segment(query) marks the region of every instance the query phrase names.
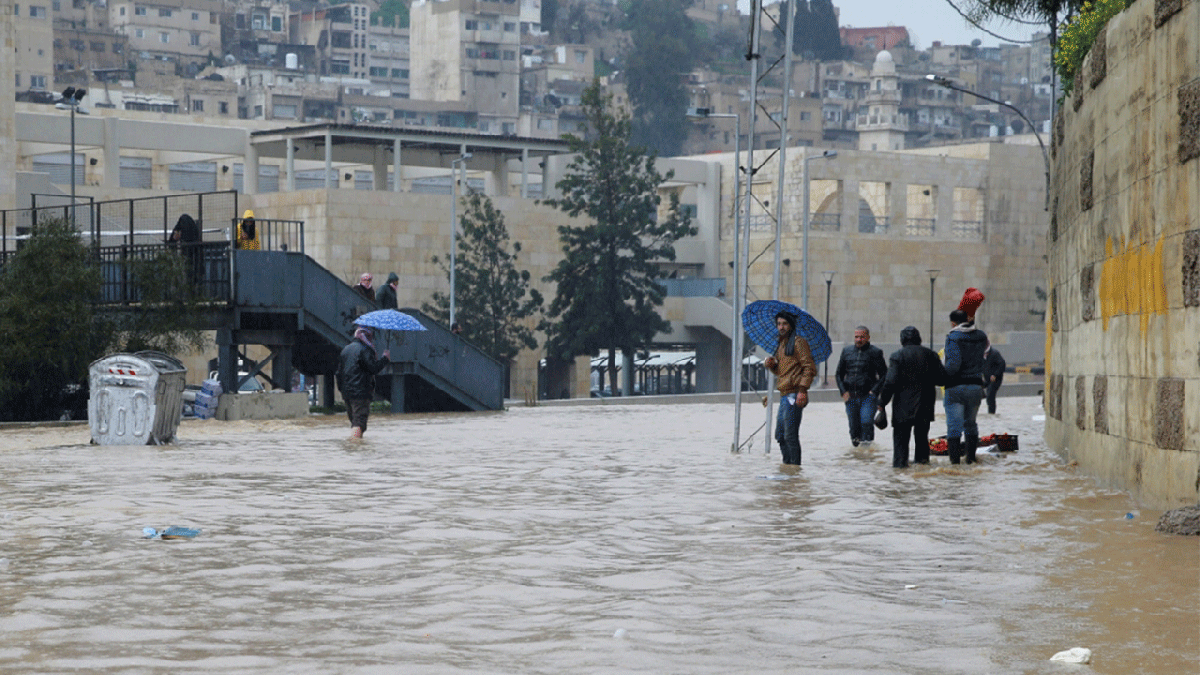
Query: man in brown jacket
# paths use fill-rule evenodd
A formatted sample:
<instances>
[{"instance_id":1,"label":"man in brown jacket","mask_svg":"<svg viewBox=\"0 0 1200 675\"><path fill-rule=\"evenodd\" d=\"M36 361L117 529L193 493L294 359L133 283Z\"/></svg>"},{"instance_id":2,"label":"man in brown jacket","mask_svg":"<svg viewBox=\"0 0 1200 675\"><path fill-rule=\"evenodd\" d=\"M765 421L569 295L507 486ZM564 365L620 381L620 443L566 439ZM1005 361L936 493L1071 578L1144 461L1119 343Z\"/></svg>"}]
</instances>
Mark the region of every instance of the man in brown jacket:
<instances>
[{"instance_id":1,"label":"man in brown jacket","mask_svg":"<svg viewBox=\"0 0 1200 675\"><path fill-rule=\"evenodd\" d=\"M780 444L784 464L801 465L801 447L798 435L803 409L808 403L807 392L818 371L807 341L795 333L796 318L787 312L781 312L774 317L779 339L774 355L766 359L764 365L777 377L777 388L781 395L781 399L776 424L775 438Z\"/></svg>"}]
</instances>

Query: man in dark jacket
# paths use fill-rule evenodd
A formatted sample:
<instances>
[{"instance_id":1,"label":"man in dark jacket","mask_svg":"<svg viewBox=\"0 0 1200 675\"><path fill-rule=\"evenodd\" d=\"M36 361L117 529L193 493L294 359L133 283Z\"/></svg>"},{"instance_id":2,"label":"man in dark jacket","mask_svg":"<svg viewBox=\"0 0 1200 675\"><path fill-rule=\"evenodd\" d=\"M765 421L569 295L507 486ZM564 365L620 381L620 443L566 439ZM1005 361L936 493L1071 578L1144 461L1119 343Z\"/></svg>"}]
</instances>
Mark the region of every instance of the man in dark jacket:
<instances>
[{"instance_id":1,"label":"man in dark jacket","mask_svg":"<svg viewBox=\"0 0 1200 675\"><path fill-rule=\"evenodd\" d=\"M836 371L836 382L845 404L851 442L855 445L873 442L874 428L872 421L876 408L875 402L888 368L882 351L870 344L869 328L859 325L854 331L854 344L844 347Z\"/></svg>"},{"instance_id":2,"label":"man in dark jacket","mask_svg":"<svg viewBox=\"0 0 1200 675\"><path fill-rule=\"evenodd\" d=\"M984 373L986 384L986 401L989 414L996 414L996 394L1002 384L1006 366L1004 358L998 350L989 345L985 352Z\"/></svg>"},{"instance_id":3,"label":"man in dark jacket","mask_svg":"<svg viewBox=\"0 0 1200 675\"><path fill-rule=\"evenodd\" d=\"M395 272L390 272L386 282L379 290L377 294L377 299L381 309L398 309L397 290L399 278Z\"/></svg>"},{"instance_id":4,"label":"man in dark jacket","mask_svg":"<svg viewBox=\"0 0 1200 675\"><path fill-rule=\"evenodd\" d=\"M916 464L929 464L929 427L934 418L936 387L945 383L945 370L936 353L921 345L921 337L917 328L909 326L901 331L901 349L891 354L887 373L880 393L878 406L881 411L892 400L893 452L893 468L908 467L908 444L911 433L915 446L913 458Z\"/></svg>"},{"instance_id":5,"label":"man in dark jacket","mask_svg":"<svg viewBox=\"0 0 1200 675\"><path fill-rule=\"evenodd\" d=\"M988 336L976 327L965 310L957 309L949 314L952 328L946 336L945 351L946 388L944 398L944 403L947 419L947 448L952 464L958 464L963 454L963 436L965 433L965 448L966 464L975 463L979 437L976 417L983 395L984 353L988 344Z\"/></svg>"},{"instance_id":6,"label":"man in dark jacket","mask_svg":"<svg viewBox=\"0 0 1200 675\"><path fill-rule=\"evenodd\" d=\"M180 245L183 256L189 261L189 278L192 283L197 283L202 280L203 270L203 252L201 247L202 233L199 225L190 214L184 213L179 218L168 240L173 244Z\"/></svg>"},{"instance_id":7,"label":"man in dark jacket","mask_svg":"<svg viewBox=\"0 0 1200 675\"><path fill-rule=\"evenodd\" d=\"M336 375L336 381L346 403L348 416L352 427L352 438L361 438L367 427L370 407L375 387L375 376L389 362L390 354L388 350L384 351L381 358L376 358L373 342L373 329L366 327L357 327L353 340L342 351L339 357L339 366Z\"/></svg>"}]
</instances>

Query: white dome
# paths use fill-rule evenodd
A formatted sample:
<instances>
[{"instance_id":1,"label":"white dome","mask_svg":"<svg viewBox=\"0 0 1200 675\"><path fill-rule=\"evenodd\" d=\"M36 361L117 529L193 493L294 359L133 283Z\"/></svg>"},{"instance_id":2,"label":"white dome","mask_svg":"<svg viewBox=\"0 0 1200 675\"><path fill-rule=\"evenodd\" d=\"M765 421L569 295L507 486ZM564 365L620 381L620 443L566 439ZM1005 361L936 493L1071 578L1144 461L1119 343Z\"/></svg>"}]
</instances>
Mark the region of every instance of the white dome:
<instances>
[{"instance_id":1,"label":"white dome","mask_svg":"<svg viewBox=\"0 0 1200 675\"><path fill-rule=\"evenodd\" d=\"M886 50L881 50L876 57L875 62L879 64L886 63L893 63L894 60L891 54Z\"/></svg>"}]
</instances>

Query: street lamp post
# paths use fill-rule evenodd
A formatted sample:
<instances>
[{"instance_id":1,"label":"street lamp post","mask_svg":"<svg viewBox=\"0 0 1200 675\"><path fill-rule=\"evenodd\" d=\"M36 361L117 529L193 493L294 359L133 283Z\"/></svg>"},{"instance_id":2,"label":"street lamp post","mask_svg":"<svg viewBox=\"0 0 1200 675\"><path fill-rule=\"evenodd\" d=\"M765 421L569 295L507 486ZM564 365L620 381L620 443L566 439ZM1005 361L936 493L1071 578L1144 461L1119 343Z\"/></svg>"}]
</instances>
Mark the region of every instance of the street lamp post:
<instances>
[{"instance_id":1,"label":"street lamp post","mask_svg":"<svg viewBox=\"0 0 1200 675\"><path fill-rule=\"evenodd\" d=\"M735 158L734 227L733 231L734 249L733 261L734 275L734 286L731 331L731 387L735 397L735 438L731 449L736 452L739 444L740 416L740 398L742 375L743 332L740 326L740 317L746 294L742 290L742 275L747 272L742 268L740 231L742 226L739 206L741 198L740 163L740 113L713 113L708 107L699 107L689 111L689 116L697 118L733 118L735 122Z\"/></svg>"},{"instance_id":2,"label":"street lamp post","mask_svg":"<svg viewBox=\"0 0 1200 675\"><path fill-rule=\"evenodd\" d=\"M70 191L71 221L73 229L75 225L76 179L76 152L75 115L81 100L86 96L86 89L72 87L68 87L61 93L62 100L56 104L56 109L70 109ZM86 114L86 111L79 110L79 114Z\"/></svg>"},{"instance_id":3,"label":"street lamp post","mask_svg":"<svg viewBox=\"0 0 1200 675\"><path fill-rule=\"evenodd\" d=\"M995 99L957 85L947 77L931 74L927 74L926 79L942 87L972 95L976 97L1007 108L1013 111L1027 123L1039 144L1044 161L1045 183L1045 210L1049 211L1051 182L1050 178L1051 172L1049 157L1044 143L1034 124L1021 110L1009 103Z\"/></svg>"},{"instance_id":4,"label":"street lamp post","mask_svg":"<svg viewBox=\"0 0 1200 675\"><path fill-rule=\"evenodd\" d=\"M803 288L802 297L802 309L808 312L809 278L809 263L810 193L809 178L810 174L809 163L814 160L821 159L831 159L837 157L837 151L826 150L820 156L805 157L804 162L803 216L803 228L802 253L803 261L802 284Z\"/></svg>"},{"instance_id":5,"label":"street lamp post","mask_svg":"<svg viewBox=\"0 0 1200 675\"><path fill-rule=\"evenodd\" d=\"M822 271L827 287L826 305L825 328L829 333L831 291L831 287L833 278L836 273L835 271ZM829 359L826 359L824 365L824 371L823 386L828 386L828 365Z\"/></svg>"},{"instance_id":6,"label":"street lamp post","mask_svg":"<svg viewBox=\"0 0 1200 675\"><path fill-rule=\"evenodd\" d=\"M450 254L450 282L449 305L449 318L451 328L456 320L456 306L455 302L456 280L457 216L457 207L458 193L457 186L459 181L455 179L454 173L456 166L461 167L461 179L465 190L466 173L465 162L472 157L472 153L463 152L460 157L451 161L452 205L452 238Z\"/></svg>"},{"instance_id":7,"label":"street lamp post","mask_svg":"<svg viewBox=\"0 0 1200 675\"><path fill-rule=\"evenodd\" d=\"M928 339L928 343L932 349L933 342L934 320L934 299L935 281L940 271L939 269L929 269L928 272L930 279L930 326Z\"/></svg>"}]
</instances>

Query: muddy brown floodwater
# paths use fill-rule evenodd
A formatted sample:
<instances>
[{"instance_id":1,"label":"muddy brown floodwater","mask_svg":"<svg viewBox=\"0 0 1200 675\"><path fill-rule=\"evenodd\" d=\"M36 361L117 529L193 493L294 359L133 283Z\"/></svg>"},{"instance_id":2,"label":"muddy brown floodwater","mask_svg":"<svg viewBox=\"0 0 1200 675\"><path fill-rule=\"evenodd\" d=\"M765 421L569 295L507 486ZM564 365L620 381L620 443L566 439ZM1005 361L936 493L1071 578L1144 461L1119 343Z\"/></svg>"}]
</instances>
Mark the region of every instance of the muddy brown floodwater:
<instances>
[{"instance_id":1,"label":"muddy brown floodwater","mask_svg":"<svg viewBox=\"0 0 1200 675\"><path fill-rule=\"evenodd\" d=\"M941 457L932 470L892 470L889 431L869 450L849 446L841 404L812 404L803 422L804 469L796 475L781 474L777 451L730 454L731 405L520 407L494 414L373 417L365 441L351 442L343 416L288 422L184 422L177 445L162 447L90 447L86 427L12 428L0 432L0 671L18 673L832 673L1200 673L1200 547L1197 539L1159 535L1152 530L1159 512L1140 509L1127 495L1101 489L1044 447L1038 399L1006 398L997 416L981 416L981 431L1020 434L1021 451L953 472ZM201 527L194 540L146 541L142 527ZM1091 667L1051 663L1052 654L1078 645L1094 651ZM758 426L762 408L747 406L743 422Z\"/></svg>"}]
</instances>

